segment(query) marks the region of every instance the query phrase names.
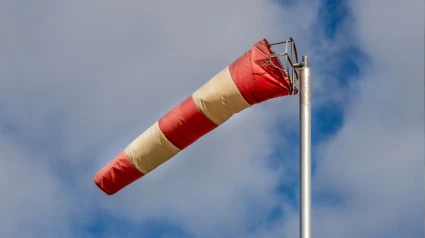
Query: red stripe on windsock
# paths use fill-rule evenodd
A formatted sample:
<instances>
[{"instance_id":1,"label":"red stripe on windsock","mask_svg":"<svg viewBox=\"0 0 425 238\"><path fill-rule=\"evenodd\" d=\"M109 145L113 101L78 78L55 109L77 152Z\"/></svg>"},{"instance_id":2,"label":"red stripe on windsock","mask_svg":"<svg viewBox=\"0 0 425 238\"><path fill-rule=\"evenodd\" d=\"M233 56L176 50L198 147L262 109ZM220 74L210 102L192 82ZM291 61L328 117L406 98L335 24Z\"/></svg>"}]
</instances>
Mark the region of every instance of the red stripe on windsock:
<instances>
[{"instance_id":1,"label":"red stripe on windsock","mask_svg":"<svg viewBox=\"0 0 425 238\"><path fill-rule=\"evenodd\" d=\"M263 39L255 44L250 51L247 52L229 66L230 74L238 89L248 103L252 105L274 98L288 95L290 91L290 84L287 76L283 69L281 62L278 58L270 58L270 54L275 54L268 45L267 39Z\"/></svg>"},{"instance_id":2,"label":"red stripe on windsock","mask_svg":"<svg viewBox=\"0 0 425 238\"><path fill-rule=\"evenodd\" d=\"M192 96L189 97L175 107L160 119L158 122L160 130L162 131L166 138L178 148L182 150L191 144L204 135L211 131L217 127L217 125L207 118L198 108L193 100Z\"/></svg>"},{"instance_id":3,"label":"red stripe on windsock","mask_svg":"<svg viewBox=\"0 0 425 238\"><path fill-rule=\"evenodd\" d=\"M129 160L123 150L118 155L103 168L100 171L96 173L93 179L96 185L103 191L107 194L111 195L117 192L136 180L142 177L145 175L135 168Z\"/></svg>"}]
</instances>

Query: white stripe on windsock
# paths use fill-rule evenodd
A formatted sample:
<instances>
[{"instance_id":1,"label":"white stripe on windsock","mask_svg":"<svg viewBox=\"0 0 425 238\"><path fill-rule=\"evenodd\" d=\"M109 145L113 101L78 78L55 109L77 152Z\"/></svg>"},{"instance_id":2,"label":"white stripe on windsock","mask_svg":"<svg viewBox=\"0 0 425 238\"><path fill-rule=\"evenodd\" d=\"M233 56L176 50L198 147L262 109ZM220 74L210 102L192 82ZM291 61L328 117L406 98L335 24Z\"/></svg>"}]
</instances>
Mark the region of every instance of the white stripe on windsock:
<instances>
[{"instance_id":1,"label":"white stripe on windsock","mask_svg":"<svg viewBox=\"0 0 425 238\"><path fill-rule=\"evenodd\" d=\"M229 67L227 67L193 93L193 99L196 105L204 115L217 125L220 125L229 119L233 115L251 106L243 97L231 77Z\"/></svg>"}]
</instances>

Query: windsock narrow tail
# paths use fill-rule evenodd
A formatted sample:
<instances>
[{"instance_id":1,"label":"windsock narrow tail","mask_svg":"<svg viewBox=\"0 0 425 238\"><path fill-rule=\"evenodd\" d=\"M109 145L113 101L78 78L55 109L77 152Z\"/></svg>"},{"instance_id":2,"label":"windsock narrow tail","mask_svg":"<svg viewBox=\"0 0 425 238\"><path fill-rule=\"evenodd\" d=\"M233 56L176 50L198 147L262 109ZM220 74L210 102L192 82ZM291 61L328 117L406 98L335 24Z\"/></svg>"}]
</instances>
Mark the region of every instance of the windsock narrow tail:
<instances>
[{"instance_id":1,"label":"windsock narrow tail","mask_svg":"<svg viewBox=\"0 0 425 238\"><path fill-rule=\"evenodd\" d=\"M273 98L290 95L290 83L281 63L277 57L269 57L274 53L265 38L255 44L250 50L220 72L178 105L161 118L132 142L101 170L95 174L94 179L95 184L108 195L112 195L147 174L208 133L226 121L233 115L251 106Z\"/></svg>"}]
</instances>

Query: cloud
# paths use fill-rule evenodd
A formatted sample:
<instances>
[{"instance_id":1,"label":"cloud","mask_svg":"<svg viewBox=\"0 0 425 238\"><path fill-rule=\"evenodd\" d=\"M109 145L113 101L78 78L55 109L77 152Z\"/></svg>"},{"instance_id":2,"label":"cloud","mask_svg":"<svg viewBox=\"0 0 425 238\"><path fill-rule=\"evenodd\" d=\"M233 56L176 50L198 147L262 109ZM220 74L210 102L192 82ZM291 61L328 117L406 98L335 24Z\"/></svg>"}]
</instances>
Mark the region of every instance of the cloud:
<instances>
[{"instance_id":1,"label":"cloud","mask_svg":"<svg viewBox=\"0 0 425 238\"><path fill-rule=\"evenodd\" d=\"M24 152L21 148L11 145L1 140L1 144L0 148L1 152L2 166L0 166L0 172L1 176L0 185L2 192L0 207L2 223L0 233L1 237L16 237L17 234L28 237L65 237L70 232L67 223L71 222L67 213L72 206L72 200L69 199L57 178L43 161L31 161L34 157L32 154Z\"/></svg>"},{"instance_id":2,"label":"cloud","mask_svg":"<svg viewBox=\"0 0 425 238\"><path fill-rule=\"evenodd\" d=\"M424 122L423 66L424 62L423 29L423 1L412 1L408 5L393 1L383 3L379 1L351 1L350 8L354 14L353 27L362 50L368 54L371 59L371 65L362 65L363 79L350 84L353 101L347 111L344 126L331 141L323 146L315 179L316 192L330 192L342 199L342 205L317 207L316 233L324 237L360 237L416 237L423 232L423 194ZM396 12L404 18L394 17ZM399 57L406 54L407 58Z\"/></svg>"},{"instance_id":3,"label":"cloud","mask_svg":"<svg viewBox=\"0 0 425 238\"><path fill-rule=\"evenodd\" d=\"M157 1L74 1L66 3L46 0L23 4L18 1L1 1L0 6L0 29L4 36L0 41L3 52L0 56L0 160L4 166L0 167L0 218L1 237L97 237L101 236L152 237L155 229L162 230L165 238L167 229L184 237L292 237L298 234L298 210L290 191L278 191L281 186L295 186L297 157L293 133L297 128L297 97L276 99L246 110L191 146L151 174L111 197L103 195L92 183L92 175L141 132L263 37L277 41L293 35L301 55L309 54L314 75L315 107L319 108L334 103L343 107L344 119L340 129L325 140L318 140L315 146L314 203L313 233L317 237L414 237L423 232L423 160L424 156L423 67L423 3L415 1L405 5L397 2L359 1L346 4L351 15L338 27L331 38L320 34L317 21L323 17L318 7L329 2L310 1L286 2L230 1L161 3ZM343 68L341 53L348 46L358 48L371 59L367 64L363 57L354 58L357 65L361 65L358 75L345 80L346 70L336 75L334 70ZM283 148L279 160L275 159L276 147ZM276 129L276 124L285 126Z\"/></svg>"},{"instance_id":4,"label":"cloud","mask_svg":"<svg viewBox=\"0 0 425 238\"><path fill-rule=\"evenodd\" d=\"M269 129L277 113L268 111L278 103L270 102L243 112L162 166L158 170L112 197L104 196L92 183L92 175L134 138L165 113L238 57L264 36L274 42L290 36L300 39L313 16L293 26L291 21L299 13L314 13L313 9L296 6L287 9L276 3L251 1L221 1L209 2L183 1L165 4L154 1L97 2L89 1L58 2L45 0L25 5L19 2L3 1L0 6L2 18L1 29L7 37L0 40L4 53L0 57L2 76L0 80L0 125L2 141L7 142L0 153L0 158L8 172L0 175L6 195L0 201L6 205L13 198L15 205L8 208L11 214L1 212L0 218L6 229L5 237L28 236L97 236L89 227L94 227L101 214L118 222L105 225L110 232L124 232L117 224L142 224L152 219L169 219L195 236L237 235L245 234L247 227L264 220L278 201L273 192L279 178L277 173L271 173L266 167L266 157L273 151ZM291 100L277 99L281 107L294 108L285 113L287 117L297 114ZM19 179L33 182L33 186L20 186ZM24 177L19 176L21 170L28 171ZM10 158L17 164L8 164ZM29 175L30 170L39 171Z\"/></svg>"}]
</instances>

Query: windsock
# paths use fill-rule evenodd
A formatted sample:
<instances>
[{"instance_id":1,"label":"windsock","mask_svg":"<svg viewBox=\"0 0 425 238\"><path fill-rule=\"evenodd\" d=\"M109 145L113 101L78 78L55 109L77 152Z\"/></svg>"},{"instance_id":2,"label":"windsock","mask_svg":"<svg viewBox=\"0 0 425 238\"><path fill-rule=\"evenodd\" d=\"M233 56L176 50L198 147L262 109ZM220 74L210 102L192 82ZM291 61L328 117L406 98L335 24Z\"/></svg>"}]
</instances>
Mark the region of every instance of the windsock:
<instances>
[{"instance_id":1,"label":"windsock","mask_svg":"<svg viewBox=\"0 0 425 238\"><path fill-rule=\"evenodd\" d=\"M216 75L178 105L172 109L133 141L102 169L95 174L93 179L95 184L108 195L114 194L130 184L156 169L159 166L176 155L187 147L225 122L233 115L251 106L273 98L290 95L290 82L279 59L271 56L275 54L266 39L262 39L235 61Z\"/></svg>"}]
</instances>

